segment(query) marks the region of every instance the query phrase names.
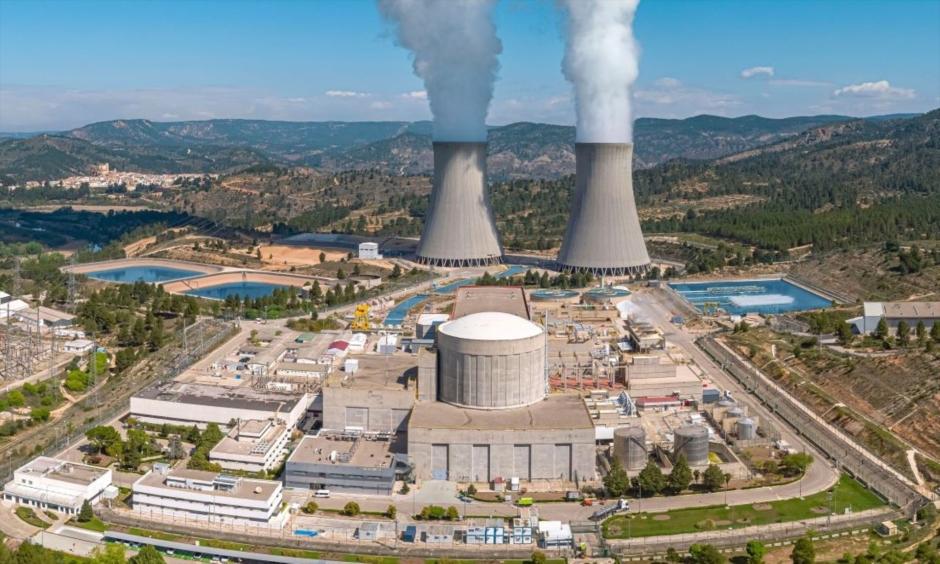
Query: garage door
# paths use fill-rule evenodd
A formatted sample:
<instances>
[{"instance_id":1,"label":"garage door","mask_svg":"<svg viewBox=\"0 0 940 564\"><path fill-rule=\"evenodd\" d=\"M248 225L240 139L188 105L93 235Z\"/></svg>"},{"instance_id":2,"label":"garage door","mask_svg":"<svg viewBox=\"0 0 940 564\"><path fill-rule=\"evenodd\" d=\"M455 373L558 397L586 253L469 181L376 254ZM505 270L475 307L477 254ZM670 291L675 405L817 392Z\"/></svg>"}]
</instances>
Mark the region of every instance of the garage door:
<instances>
[{"instance_id":1,"label":"garage door","mask_svg":"<svg viewBox=\"0 0 940 564\"><path fill-rule=\"evenodd\" d=\"M444 444L436 444L432 446L432 479L437 480L447 480L448 476L448 445Z\"/></svg>"},{"instance_id":2,"label":"garage door","mask_svg":"<svg viewBox=\"0 0 940 564\"><path fill-rule=\"evenodd\" d=\"M481 482L489 481L489 445L473 445L472 454L472 481Z\"/></svg>"},{"instance_id":3,"label":"garage door","mask_svg":"<svg viewBox=\"0 0 940 564\"><path fill-rule=\"evenodd\" d=\"M356 428L366 430L368 426L368 408L364 407L346 407L346 421L345 425L347 429Z\"/></svg>"},{"instance_id":4,"label":"garage door","mask_svg":"<svg viewBox=\"0 0 940 564\"><path fill-rule=\"evenodd\" d=\"M531 445L514 445L513 456L513 477L517 477L521 480L531 480Z\"/></svg>"},{"instance_id":5,"label":"garage door","mask_svg":"<svg viewBox=\"0 0 940 564\"><path fill-rule=\"evenodd\" d=\"M555 465L555 469L554 476L566 480L570 479L571 473L571 444L555 444L555 455L554 459Z\"/></svg>"}]
</instances>

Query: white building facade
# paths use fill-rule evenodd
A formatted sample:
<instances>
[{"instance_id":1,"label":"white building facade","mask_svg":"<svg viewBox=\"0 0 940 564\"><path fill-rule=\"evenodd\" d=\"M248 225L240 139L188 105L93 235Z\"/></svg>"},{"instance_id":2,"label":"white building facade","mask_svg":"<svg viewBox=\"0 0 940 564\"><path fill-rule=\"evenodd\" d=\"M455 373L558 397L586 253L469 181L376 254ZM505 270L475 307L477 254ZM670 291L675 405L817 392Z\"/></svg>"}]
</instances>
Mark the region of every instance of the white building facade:
<instances>
[{"instance_id":1,"label":"white building facade","mask_svg":"<svg viewBox=\"0 0 940 564\"><path fill-rule=\"evenodd\" d=\"M112 483L112 470L46 457L38 457L15 471L13 479L4 486L2 498L17 504L55 511L71 515L77 515L86 500L93 504L98 502L102 494Z\"/></svg>"}]
</instances>

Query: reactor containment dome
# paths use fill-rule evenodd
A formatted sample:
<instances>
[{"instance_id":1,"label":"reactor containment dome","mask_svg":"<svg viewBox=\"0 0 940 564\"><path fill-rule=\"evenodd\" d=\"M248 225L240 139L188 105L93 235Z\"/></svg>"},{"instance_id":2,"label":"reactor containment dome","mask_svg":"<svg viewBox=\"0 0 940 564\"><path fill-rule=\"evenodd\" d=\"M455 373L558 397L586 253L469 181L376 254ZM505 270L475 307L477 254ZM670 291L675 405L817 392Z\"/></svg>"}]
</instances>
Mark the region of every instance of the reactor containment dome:
<instances>
[{"instance_id":1,"label":"reactor containment dome","mask_svg":"<svg viewBox=\"0 0 940 564\"><path fill-rule=\"evenodd\" d=\"M576 143L576 182L567 229L557 260L562 270L588 272L600 276L631 276L643 273L650 267L650 261L643 237L636 207L632 181L632 167L633 145L626 143Z\"/></svg>"},{"instance_id":2,"label":"reactor containment dome","mask_svg":"<svg viewBox=\"0 0 940 564\"><path fill-rule=\"evenodd\" d=\"M438 399L456 406L479 409L508 409L526 406L542 400L546 394L546 344L544 332L540 326L518 316L500 312L482 312L464 316L438 326L437 333L438 363Z\"/></svg>"},{"instance_id":3,"label":"reactor containment dome","mask_svg":"<svg viewBox=\"0 0 940 564\"><path fill-rule=\"evenodd\" d=\"M433 142L434 174L429 208L417 253L417 262L446 267L483 266L501 263L502 250L490 205L486 182L486 143L468 142Z\"/></svg>"}]
</instances>

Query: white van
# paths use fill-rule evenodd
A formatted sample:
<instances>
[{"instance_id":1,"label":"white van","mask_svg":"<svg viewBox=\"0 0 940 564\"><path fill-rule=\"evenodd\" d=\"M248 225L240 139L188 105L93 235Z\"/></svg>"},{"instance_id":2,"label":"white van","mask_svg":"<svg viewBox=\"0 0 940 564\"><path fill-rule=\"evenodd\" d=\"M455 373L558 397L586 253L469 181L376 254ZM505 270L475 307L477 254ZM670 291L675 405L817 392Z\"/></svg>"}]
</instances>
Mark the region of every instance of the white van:
<instances>
[{"instance_id":1,"label":"white van","mask_svg":"<svg viewBox=\"0 0 940 564\"><path fill-rule=\"evenodd\" d=\"M326 489L315 490L314 497L317 498L329 498L330 496L330 491Z\"/></svg>"}]
</instances>

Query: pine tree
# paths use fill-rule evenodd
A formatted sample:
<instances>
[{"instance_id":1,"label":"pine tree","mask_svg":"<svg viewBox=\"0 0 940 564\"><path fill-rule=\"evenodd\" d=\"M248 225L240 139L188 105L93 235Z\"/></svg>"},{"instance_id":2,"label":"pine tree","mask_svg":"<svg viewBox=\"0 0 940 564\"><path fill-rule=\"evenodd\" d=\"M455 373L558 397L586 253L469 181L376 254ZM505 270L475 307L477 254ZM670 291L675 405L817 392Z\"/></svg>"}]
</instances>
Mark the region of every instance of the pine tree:
<instances>
[{"instance_id":1,"label":"pine tree","mask_svg":"<svg viewBox=\"0 0 940 564\"><path fill-rule=\"evenodd\" d=\"M685 490L690 486L692 479L692 472L687 462L685 455L680 454L668 478L668 484L670 489L677 494Z\"/></svg>"},{"instance_id":2,"label":"pine tree","mask_svg":"<svg viewBox=\"0 0 940 564\"><path fill-rule=\"evenodd\" d=\"M93 509L89 501L85 500L82 505L78 517L78 521L85 523L90 522L94 517Z\"/></svg>"},{"instance_id":3,"label":"pine tree","mask_svg":"<svg viewBox=\"0 0 940 564\"><path fill-rule=\"evenodd\" d=\"M630 480L619 459L615 456L611 463L610 470L603 480L604 486L610 496L615 497L620 497L626 494L630 486Z\"/></svg>"}]
</instances>

